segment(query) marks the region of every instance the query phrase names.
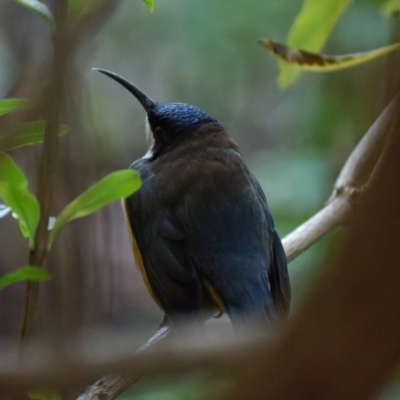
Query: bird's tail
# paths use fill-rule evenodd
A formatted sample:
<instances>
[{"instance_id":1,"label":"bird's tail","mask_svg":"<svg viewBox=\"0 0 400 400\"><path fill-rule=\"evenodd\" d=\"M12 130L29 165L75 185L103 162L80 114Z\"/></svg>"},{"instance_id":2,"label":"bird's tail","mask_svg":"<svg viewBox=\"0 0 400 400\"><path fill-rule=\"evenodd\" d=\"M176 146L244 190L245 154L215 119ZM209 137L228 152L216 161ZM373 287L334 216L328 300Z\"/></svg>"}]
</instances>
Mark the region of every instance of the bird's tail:
<instances>
[{"instance_id":1,"label":"bird's tail","mask_svg":"<svg viewBox=\"0 0 400 400\"><path fill-rule=\"evenodd\" d=\"M229 282L225 280L216 284L216 290L220 293L225 305L226 312L231 320L234 329L239 332L247 331L260 326L271 328L275 326L278 319L275 305L268 284L266 275L258 277L252 277L242 278L240 282Z\"/></svg>"}]
</instances>

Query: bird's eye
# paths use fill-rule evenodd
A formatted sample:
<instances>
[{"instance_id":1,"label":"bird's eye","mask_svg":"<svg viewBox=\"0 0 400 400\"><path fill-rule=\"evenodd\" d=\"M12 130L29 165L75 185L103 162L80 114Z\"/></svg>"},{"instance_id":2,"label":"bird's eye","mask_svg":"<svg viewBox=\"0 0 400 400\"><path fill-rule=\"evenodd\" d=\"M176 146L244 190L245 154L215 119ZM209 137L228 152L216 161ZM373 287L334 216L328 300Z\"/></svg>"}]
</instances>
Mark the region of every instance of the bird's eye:
<instances>
[{"instance_id":1,"label":"bird's eye","mask_svg":"<svg viewBox=\"0 0 400 400\"><path fill-rule=\"evenodd\" d=\"M160 134L160 133L162 129L160 127L156 127L154 131L154 134Z\"/></svg>"}]
</instances>

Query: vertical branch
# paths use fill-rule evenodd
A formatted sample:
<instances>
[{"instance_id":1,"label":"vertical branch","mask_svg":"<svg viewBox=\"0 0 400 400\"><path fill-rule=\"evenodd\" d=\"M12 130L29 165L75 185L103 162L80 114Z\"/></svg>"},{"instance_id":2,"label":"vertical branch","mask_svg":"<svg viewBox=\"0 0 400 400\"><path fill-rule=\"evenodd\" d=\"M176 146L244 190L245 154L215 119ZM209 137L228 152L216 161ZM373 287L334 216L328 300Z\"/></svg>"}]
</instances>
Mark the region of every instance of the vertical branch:
<instances>
[{"instance_id":1,"label":"vertical branch","mask_svg":"<svg viewBox=\"0 0 400 400\"><path fill-rule=\"evenodd\" d=\"M48 232L47 228L49 219L53 193L52 188L52 181L53 175L57 169L58 152L59 144L58 131L60 123L61 112L63 104L64 89L67 71L67 61L69 53L69 49L66 32L66 28L68 11L68 0L60 0L57 2L56 17L56 31L54 35L54 53L50 79L46 91L44 108L45 112L46 128L42 155L40 163L38 187L38 199L40 206L41 215L34 242L34 248L30 250L29 259L29 264L37 266L44 267L47 254L47 246ZM36 308L38 291L38 284L34 282L27 282L26 286L24 304L20 330L20 343L23 344L30 332Z\"/></svg>"}]
</instances>

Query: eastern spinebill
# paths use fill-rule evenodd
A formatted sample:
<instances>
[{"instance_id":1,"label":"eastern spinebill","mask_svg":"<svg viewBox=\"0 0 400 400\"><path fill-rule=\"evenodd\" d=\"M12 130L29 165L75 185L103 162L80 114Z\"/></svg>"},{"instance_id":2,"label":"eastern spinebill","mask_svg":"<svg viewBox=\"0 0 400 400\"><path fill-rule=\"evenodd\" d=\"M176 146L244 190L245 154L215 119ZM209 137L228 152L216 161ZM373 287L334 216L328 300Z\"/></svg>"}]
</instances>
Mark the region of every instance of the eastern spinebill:
<instances>
[{"instance_id":1,"label":"eastern spinebill","mask_svg":"<svg viewBox=\"0 0 400 400\"><path fill-rule=\"evenodd\" d=\"M108 70L97 69L118 82L134 95L146 111L147 132L151 140L149 152L130 166L141 174L142 184L141 189L124 201L135 261L154 300L165 313L164 323L170 323L177 332L184 322L201 324L216 311L225 312L236 329L260 322L273 326L279 318L288 314L290 302L290 286L285 254L271 215L261 186L244 162L237 144L217 120L202 110L189 104L155 102L124 78Z\"/></svg>"}]
</instances>

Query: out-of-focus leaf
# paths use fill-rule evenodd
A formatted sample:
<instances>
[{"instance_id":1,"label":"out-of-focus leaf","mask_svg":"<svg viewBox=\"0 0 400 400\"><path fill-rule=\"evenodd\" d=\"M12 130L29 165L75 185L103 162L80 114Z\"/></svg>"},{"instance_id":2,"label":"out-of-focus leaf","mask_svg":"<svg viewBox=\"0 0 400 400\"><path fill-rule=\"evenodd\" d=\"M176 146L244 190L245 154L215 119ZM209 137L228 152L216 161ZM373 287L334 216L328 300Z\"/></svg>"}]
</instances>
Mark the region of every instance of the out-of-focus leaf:
<instances>
[{"instance_id":1,"label":"out-of-focus leaf","mask_svg":"<svg viewBox=\"0 0 400 400\"><path fill-rule=\"evenodd\" d=\"M290 48L278 42L267 40L261 40L261 42L266 49L277 59L282 62L292 65L299 69L316 72L330 72L356 66L396 50L400 48L400 42L369 51L351 54L334 56L330 56L308 52L309 51L294 49Z\"/></svg>"},{"instance_id":2,"label":"out-of-focus leaf","mask_svg":"<svg viewBox=\"0 0 400 400\"><path fill-rule=\"evenodd\" d=\"M22 234L24 238L29 238L29 232L27 227L25 223L19 219L18 215L16 213L12 213L12 217L16 220L18 221L21 233Z\"/></svg>"},{"instance_id":3,"label":"out-of-focus leaf","mask_svg":"<svg viewBox=\"0 0 400 400\"><path fill-rule=\"evenodd\" d=\"M146 5L150 11L151 13L154 9L154 0L143 0L143 1Z\"/></svg>"},{"instance_id":4,"label":"out-of-focus leaf","mask_svg":"<svg viewBox=\"0 0 400 400\"><path fill-rule=\"evenodd\" d=\"M0 277L0 289L17 282L29 280L27 281L33 281L37 282L49 280L50 276L47 271L42 268L31 266L24 266L11 273L8 273Z\"/></svg>"},{"instance_id":5,"label":"out-of-focus leaf","mask_svg":"<svg viewBox=\"0 0 400 400\"><path fill-rule=\"evenodd\" d=\"M2 218L9 214L11 212L11 208L6 206L2 204L0 204L0 218Z\"/></svg>"},{"instance_id":6,"label":"out-of-focus leaf","mask_svg":"<svg viewBox=\"0 0 400 400\"><path fill-rule=\"evenodd\" d=\"M50 248L52 243L58 232L65 224L72 220L86 216L94 212L100 208L113 201L127 197L139 189L141 185L141 181L138 172L133 170L122 170L110 174L105 177L85 191L63 209L57 218L52 230L50 234L48 247Z\"/></svg>"},{"instance_id":7,"label":"out-of-focus leaf","mask_svg":"<svg viewBox=\"0 0 400 400\"><path fill-rule=\"evenodd\" d=\"M47 6L43 3L37 0L13 0L18 4L19 4L24 7L37 14L41 17L48 23L52 30L54 29L54 20L52 15L50 11Z\"/></svg>"},{"instance_id":8,"label":"out-of-focus leaf","mask_svg":"<svg viewBox=\"0 0 400 400\"><path fill-rule=\"evenodd\" d=\"M385 15L391 16L396 15L398 15L400 12L400 0L388 0L383 4L381 8L381 12Z\"/></svg>"},{"instance_id":9,"label":"out-of-focus leaf","mask_svg":"<svg viewBox=\"0 0 400 400\"><path fill-rule=\"evenodd\" d=\"M39 205L34 195L29 192L27 186L27 181L23 173L9 156L3 153L0 153L0 196L4 202L18 217L19 222L24 226L29 234L30 248L33 244L33 240L39 219L40 214Z\"/></svg>"},{"instance_id":10,"label":"out-of-focus leaf","mask_svg":"<svg viewBox=\"0 0 400 400\"><path fill-rule=\"evenodd\" d=\"M351 0L305 0L301 9L294 21L287 38L286 43L290 48L298 48L313 52L319 52L329 36L333 28L340 16L349 4ZM280 63L280 67L278 80L281 87L286 88L301 74L302 70L291 65Z\"/></svg>"},{"instance_id":11,"label":"out-of-focus leaf","mask_svg":"<svg viewBox=\"0 0 400 400\"><path fill-rule=\"evenodd\" d=\"M59 393L51 391L45 391L47 392L36 390L29 390L28 395L28 397L32 400L62 400L62 398Z\"/></svg>"},{"instance_id":12,"label":"out-of-focus leaf","mask_svg":"<svg viewBox=\"0 0 400 400\"><path fill-rule=\"evenodd\" d=\"M26 99L10 98L8 99L4 99L0 100L0 116L4 115L10 112L22 109L24 109L28 108L31 104L31 102Z\"/></svg>"},{"instance_id":13,"label":"out-of-focus leaf","mask_svg":"<svg viewBox=\"0 0 400 400\"><path fill-rule=\"evenodd\" d=\"M26 123L20 125L17 130L0 136L0 151L7 151L24 146L36 144L43 142L44 138L45 126L45 121L34 121ZM59 129L59 136L64 135L69 129L69 127L63 124Z\"/></svg>"}]
</instances>

